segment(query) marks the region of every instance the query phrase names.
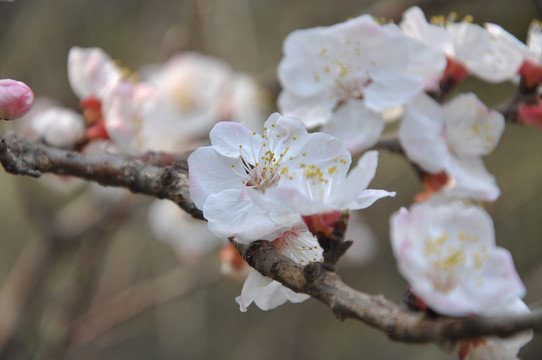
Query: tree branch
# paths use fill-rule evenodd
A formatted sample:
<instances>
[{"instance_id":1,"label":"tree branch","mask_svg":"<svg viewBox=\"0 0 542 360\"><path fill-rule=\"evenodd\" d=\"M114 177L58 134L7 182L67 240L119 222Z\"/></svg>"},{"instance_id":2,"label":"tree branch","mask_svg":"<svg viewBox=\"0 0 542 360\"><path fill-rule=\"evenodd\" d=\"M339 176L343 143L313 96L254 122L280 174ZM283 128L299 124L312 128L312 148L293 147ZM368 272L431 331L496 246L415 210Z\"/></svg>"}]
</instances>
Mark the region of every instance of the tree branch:
<instances>
[{"instance_id":1,"label":"tree branch","mask_svg":"<svg viewBox=\"0 0 542 360\"><path fill-rule=\"evenodd\" d=\"M308 294L326 304L340 320L355 319L384 332L393 340L415 343L434 342L440 344L448 342L491 335L506 337L526 329L542 330L542 308L535 309L531 314L490 318L476 317L460 318L440 317L436 318L426 317L424 313L409 311L389 301L381 295L375 296L356 291L345 284L336 273L328 270L320 263L312 263L303 267L280 253L269 241L260 240L247 245L231 242L249 264L262 274L280 282L294 291Z\"/></svg>"},{"instance_id":2,"label":"tree branch","mask_svg":"<svg viewBox=\"0 0 542 360\"><path fill-rule=\"evenodd\" d=\"M232 242L244 259L254 268L264 275L278 281L292 290L308 294L316 298L331 308L334 314L341 320L350 318L358 320L384 332L393 340L415 343L432 342L445 345L458 340L490 335L509 336L527 328L542 332L542 308L536 308L532 314L491 318L473 317L465 318L429 317L420 312L412 312L391 302L382 296L374 296L359 292L344 284L338 275L318 262L302 267L279 253L271 243L266 241L256 241L247 246ZM12 135L2 135L0 139L0 161L7 171L14 174L37 176L44 172L77 176L105 185L126 187L135 192L172 200L195 217L202 218L202 213L191 203L188 188L188 173L186 162L177 162L172 165L163 166L151 165L139 159L110 154L88 155L57 149L41 144L35 144Z\"/></svg>"},{"instance_id":3,"label":"tree branch","mask_svg":"<svg viewBox=\"0 0 542 360\"><path fill-rule=\"evenodd\" d=\"M0 135L0 161L7 172L18 175L24 175L38 177L43 173L50 173L74 176L93 181L106 186L126 187L133 192L148 195L162 199L169 199L196 218L203 219L203 213L193 205L189 197L188 168L186 161L179 161L167 166L158 166L146 163L136 158L111 154L97 154L85 155L77 152L58 149L39 143L32 143L13 134Z\"/></svg>"}]
</instances>

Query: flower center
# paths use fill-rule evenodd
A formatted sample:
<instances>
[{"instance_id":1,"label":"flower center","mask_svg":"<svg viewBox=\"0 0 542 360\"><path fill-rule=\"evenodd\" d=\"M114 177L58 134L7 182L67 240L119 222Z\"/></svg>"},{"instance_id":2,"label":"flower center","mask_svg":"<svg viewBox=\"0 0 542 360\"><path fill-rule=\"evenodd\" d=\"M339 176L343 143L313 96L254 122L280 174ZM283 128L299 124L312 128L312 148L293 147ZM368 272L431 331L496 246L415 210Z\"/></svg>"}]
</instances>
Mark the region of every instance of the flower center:
<instances>
[{"instance_id":1,"label":"flower center","mask_svg":"<svg viewBox=\"0 0 542 360\"><path fill-rule=\"evenodd\" d=\"M273 142L270 137L280 138L280 134L276 134L269 132L267 127L265 127L263 136L254 132L253 137L261 137L263 142L255 146L254 141L251 144L251 152L249 157L253 159L252 161L248 160L241 154L239 156L243 165L244 174L238 174L243 178L242 183L247 186L259 191L263 192L267 189L277 185L283 175L291 179L288 173L289 169L283 164L290 149L287 145L282 152L273 149ZM239 145L240 151L244 146ZM293 137L294 142L297 137ZM292 160L292 156L287 159ZM271 126L276 127L273 123Z\"/></svg>"},{"instance_id":2,"label":"flower center","mask_svg":"<svg viewBox=\"0 0 542 360\"><path fill-rule=\"evenodd\" d=\"M281 173L282 173L280 165L277 162L273 161L274 157L274 154L271 154L270 159L253 165L247 163L243 160L244 165L247 170L248 178L246 185L260 191L264 192L268 188L275 186L281 178Z\"/></svg>"},{"instance_id":3,"label":"flower center","mask_svg":"<svg viewBox=\"0 0 542 360\"><path fill-rule=\"evenodd\" d=\"M287 256L301 265L305 265L314 262L323 262L322 249L318 244L317 240L310 233L305 227L294 226L291 230L285 232L278 238L272 241L273 245L283 254Z\"/></svg>"}]
</instances>

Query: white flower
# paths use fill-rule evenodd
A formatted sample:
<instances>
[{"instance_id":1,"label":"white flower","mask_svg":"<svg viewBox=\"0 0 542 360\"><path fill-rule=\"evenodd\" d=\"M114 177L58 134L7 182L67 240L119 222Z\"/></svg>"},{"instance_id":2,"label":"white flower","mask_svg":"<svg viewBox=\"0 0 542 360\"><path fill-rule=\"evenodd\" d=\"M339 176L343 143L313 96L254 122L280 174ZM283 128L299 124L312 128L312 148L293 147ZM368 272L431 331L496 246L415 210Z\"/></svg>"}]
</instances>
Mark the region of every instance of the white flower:
<instances>
[{"instance_id":1,"label":"white flower","mask_svg":"<svg viewBox=\"0 0 542 360\"><path fill-rule=\"evenodd\" d=\"M101 48L88 48L72 47L69 52L68 57L68 78L71 86L75 94L81 99L92 97L101 100L109 87L119 81L122 76L121 70L107 54Z\"/></svg>"},{"instance_id":2,"label":"white flower","mask_svg":"<svg viewBox=\"0 0 542 360\"><path fill-rule=\"evenodd\" d=\"M533 339L533 330L527 330L506 338L502 338L494 336L476 339L470 342L463 342L460 347L460 360L518 360L517 354L522 347ZM518 298L499 306L486 309L478 315L489 317L492 316L515 315L526 314L530 312L529 308ZM467 353L462 355L461 351Z\"/></svg>"},{"instance_id":3,"label":"white flower","mask_svg":"<svg viewBox=\"0 0 542 360\"><path fill-rule=\"evenodd\" d=\"M487 309L507 302L524 295L525 289L515 269L511 255L507 250L496 246L493 223L489 215L479 207L464 207L456 204L433 207L427 204L413 205L410 211L403 208L391 217L391 239L393 251L397 261L399 271L411 286L413 293L419 297L431 308L441 314L455 316L465 316L471 314L481 314Z\"/></svg>"},{"instance_id":4,"label":"white flower","mask_svg":"<svg viewBox=\"0 0 542 360\"><path fill-rule=\"evenodd\" d=\"M102 105L107 132L113 141L124 153L139 154L146 151L180 152L186 150L185 145L189 141L182 122L177 115L163 100L153 87L145 83L134 83L127 80L118 83L107 91Z\"/></svg>"},{"instance_id":5,"label":"white flower","mask_svg":"<svg viewBox=\"0 0 542 360\"><path fill-rule=\"evenodd\" d=\"M533 21L529 27L526 45L500 26L496 24L488 23L484 25L486 29L492 36L494 38L502 44L502 46L506 46L520 57L520 65L525 60L529 60L537 64L542 64L542 30L541 23L537 21Z\"/></svg>"},{"instance_id":6,"label":"white flower","mask_svg":"<svg viewBox=\"0 0 542 360\"><path fill-rule=\"evenodd\" d=\"M318 165L302 162L299 170L289 172L292 179L280 186L269 189L265 194L259 193L251 194L260 206L275 212L288 210L303 215L309 215L334 211L363 209L371 205L378 199L389 196L395 196L395 192L380 190L366 189L375 175L378 162L378 151L369 151L363 155L356 166L347 174L350 163L342 162L339 157L328 157L325 162L320 162Z\"/></svg>"},{"instance_id":7,"label":"white flower","mask_svg":"<svg viewBox=\"0 0 542 360\"><path fill-rule=\"evenodd\" d=\"M82 116L78 113L70 109L53 106L32 116L31 125L36 134L44 139L47 144L57 147L61 147L70 148L83 139L85 131L85 125Z\"/></svg>"},{"instance_id":8,"label":"white flower","mask_svg":"<svg viewBox=\"0 0 542 360\"><path fill-rule=\"evenodd\" d=\"M449 189L457 196L464 196L486 201L494 201L500 193L494 179L486 170L480 157L489 154L496 146L504 129L504 117L496 111L487 109L484 104L479 101L474 94L463 94L458 96L442 106L425 94L420 94L409 104L405 108L405 114L399 130L399 140L409 159L420 166L424 170L430 173L445 171L456 183Z\"/></svg>"},{"instance_id":9,"label":"white flower","mask_svg":"<svg viewBox=\"0 0 542 360\"><path fill-rule=\"evenodd\" d=\"M301 118L309 128L324 124L323 131L346 140L351 151L357 151L375 144L384 126L381 112L394 106L404 104L425 87L425 80L435 76L420 77L420 67L410 63L411 53L415 48L422 53L416 59L424 59L422 54L426 54L425 71L441 73L446 63L443 55L440 62L430 54L431 50L425 51L426 47L421 48L410 39L392 27L379 25L370 16L366 15L328 27L320 27L294 31L285 39L283 47L284 57L278 67L278 77L284 88L279 97L278 104L283 113Z\"/></svg>"},{"instance_id":10,"label":"white flower","mask_svg":"<svg viewBox=\"0 0 542 360\"><path fill-rule=\"evenodd\" d=\"M313 168L315 172L320 168L328 171L332 165L337 172L345 173L351 160L350 155L340 141L328 135L320 133L308 134L302 122L296 119L282 116L276 113L270 116L265 124L263 134L250 131L242 124L227 122L217 123L210 134L211 146L200 148L189 156L190 189L191 197L197 207L202 209L212 231L219 236L225 238L234 236L236 241L247 242L259 239L274 239L294 222L299 221L299 216L272 217L269 211L258 207L254 202L252 196L257 193L265 193L271 189L294 180L293 173Z\"/></svg>"},{"instance_id":11,"label":"white flower","mask_svg":"<svg viewBox=\"0 0 542 360\"><path fill-rule=\"evenodd\" d=\"M521 63L521 56L510 47L493 37L487 30L480 26L466 21L457 23L443 17L437 18L434 24L428 23L422 10L418 7L412 7L404 12L402 21L400 25L406 34L423 42L428 46L439 49L448 57L449 61L455 60L464 66L468 71L486 81L491 82L500 82L513 79Z\"/></svg>"},{"instance_id":12,"label":"white flower","mask_svg":"<svg viewBox=\"0 0 542 360\"><path fill-rule=\"evenodd\" d=\"M262 310L269 310L281 305L287 301L298 303L304 301L310 297L309 295L297 293L285 287L278 282L262 275L253 269L250 269L250 273L243 286L241 295L235 299L240 306L240 311L245 312L248 306L253 302ZM299 223L283 233L273 241L274 246L284 255L297 262L301 265L305 265L312 262L322 262L322 250L316 238L310 234L305 224Z\"/></svg>"},{"instance_id":13,"label":"white flower","mask_svg":"<svg viewBox=\"0 0 542 360\"><path fill-rule=\"evenodd\" d=\"M184 138L200 138L207 135L214 124L220 121L227 121L246 122L247 126L260 126L263 121L260 111L259 90L253 80L247 75L237 73L232 70L228 64L218 59L190 52L175 55L164 64L151 67L143 71L147 82L156 89L160 96L164 98L176 113L179 121L184 127Z\"/></svg>"}]
</instances>

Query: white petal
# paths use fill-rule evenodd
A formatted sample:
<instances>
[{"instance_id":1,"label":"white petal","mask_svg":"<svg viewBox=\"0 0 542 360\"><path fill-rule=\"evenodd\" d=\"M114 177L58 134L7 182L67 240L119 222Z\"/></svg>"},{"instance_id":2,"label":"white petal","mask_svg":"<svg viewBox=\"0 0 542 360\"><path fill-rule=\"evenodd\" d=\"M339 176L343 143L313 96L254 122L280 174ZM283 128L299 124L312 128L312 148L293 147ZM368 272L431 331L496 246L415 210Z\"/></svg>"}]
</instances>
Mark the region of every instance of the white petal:
<instances>
[{"instance_id":1,"label":"white petal","mask_svg":"<svg viewBox=\"0 0 542 360\"><path fill-rule=\"evenodd\" d=\"M408 9L403 13L403 19L400 24L401 27L407 35L419 40L420 40L428 46L432 48L436 48L447 54L451 54L453 51L453 45L450 36L443 27L428 23L423 12L419 7L415 6Z\"/></svg>"},{"instance_id":2,"label":"white petal","mask_svg":"<svg viewBox=\"0 0 542 360\"><path fill-rule=\"evenodd\" d=\"M243 312L247 311L248 306L253 302L262 310L268 310L273 309L281 305L287 301L298 303L306 300L311 296L304 294L298 294L267 277L263 276L253 269L250 269L250 273L243 286L241 295L235 299L240 306L240 310Z\"/></svg>"},{"instance_id":3,"label":"white petal","mask_svg":"<svg viewBox=\"0 0 542 360\"><path fill-rule=\"evenodd\" d=\"M324 87L328 73L324 71L327 61L327 54L330 53L334 55L337 41L329 32L326 28L320 27L316 28L301 30L297 30L288 35L283 44L284 57L281 61L278 67L278 76L280 81L284 88L298 96L309 97L324 93L328 94L328 90Z\"/></svg>"},{"instance_id":4,"label":"white petal","mask_svg":"<svg viewBox=\"0 0 542 360\"><path fill-rule=\"evenodd\" d=\"M504 130L505 122L503 115L496 111L490 110L472 93L458 95L444 106L444 120L446 135L449 144L455 153L463 155L487 155L493 151L497 144Z\"/></svg>"},{"instance_id":5,"label":"white petal","mask_svg":"<svg viewBox=\"0 0 542 360\"><path fill-rule=\"evenodd\" d=\"M276 158L282 155L286 158L297 156L306 144L309 138L309 135L302 121L293 117L283 116L278 113L273 113L264 124L264 133L265 139L263 140L272 151L276 154Z\"/></svg>"},{"instance_id":6,"label":"white petal","mask_svg":"<svg viewBox=\"0 0 542 360\"><path fill-rule=\"evenodd\" d=\"M517 359L517 355L521 347L530 342L533 338L533 330L527 330L506 338L492 337L484 337L484 343L469 350L466 360L504 360ZM498 316L507 315L526 314L530 312L528 307L518 298L506 303L498 306L485 309L480 315L487 316Z\"/></svg>"},{"instance_id":7,"label":"white petal","mask_svg":"<svg viewBox=\"0 0 542 360\"><path fill-rule=\"evenodd\" d=\"M419 165L425 170L431 173L435 173L443 170L450 158L450 154L445 140L442 136L443 124L441 106L424 94L420 94L409 104L405 106L405 114L399 130L399 140L409 159Z\"/></svg>"},{"instance_id":8,"label":"white petal","mask_svg":"<svg viewBox=\"0 0 542 360\"><path fill-rule=\"evenodd\" d=\"M355 154L376 144L384 128L385 124L381 114L368 109L364 101L352 99L339 106L330 122L322 127L322 131L338 138L345 142L350 152Z\"/></svg>"},{"instance_id":9,"label":"white petal","mask_svg":"<svg viewBox=\"0 0 542 360\"><path fill-rule=\"evenodd\" d=\"M273 240L289 228L289 224L276 224L271 218L268 211L262 209L256 206L250 197L243 191L236 189L231 189L218 193L209 195L203 206L204 217L208 219L209 229L218 236L225 239L233 236L237 242L244 243L248 243L259 239L268 240Z\"/></svg>"},{"instance_id":10,"label":"white petal","mask_svg":"<svg viewBox=\"0 0 542 360\"><path fill-rule=\"evenodd\" d=\"M53 106L37 114L32 117L31 124L35 132L45 140L49 145L59 147L72 147L83 138L85 131L85 125L82 116L78 113L70 109Z\"/></svg>"},{"instance_id":11,"label":"white petal","mask_svg":"<svg viewBox=\"0 0 542 360\"><path fill-rule=\"evenodd\" d=\"M212 146L199 148L190 155L188 159L190 186L190 193L191 199L198 208L202 209L204 203L209 195L221 192L228 189L237 189L239 192L246 186L242 183L243 179L241 176L244 171L243 164L239 158L228 158L216 152ZM241 174L235 172L241 172Z\"/></svg>"},{"instance_id":12,"label":"white petal","mask_svg":"<svg viewBox=\"0 0 542 360\"><path fill-rule=\"evenodd\" d=\"M329 95L321 94L311 97L299 97L286 89L283 89L278 98L277 104L281 112L285 115L295 117L303 121L307 128L312 128L327 123L332 116L337 101L329 98Z\"/></svg>"},{"instance_id":13,"label":"white petal","mask_svg":"<svg viewBox=\"0 0 542 360\"><path fill-rule=\"evenodd\" d=\"M409 212L403 209L392 216L391 223L392 248L397 259L400 272L410 283L414 293L423 299L431 308L440 313L455 316L465 316L502 303L523 295L525 290L514 268L510 254L506 250L495 247L493 223L487 212L475 206L465 207L455 204L434 207L427 204L414 205Z\"/></svg>"},{"instance_id":14,"label":"white petal","mask_svg":"<svg viewBox=\"0 0 542 360\"><path fill-rule=\"evenodd\" d=\"M455 56L458 60L465 64L468 70L473 74L488 82L500 82L512 79L521 65L522 61L522 56L514 49L493 38L486 29L478 25L466 22L452 23L446 26L454 41Z\"/></svg>"},{"instance_id":15,"label":"white petal","mask_svg":"<svg viewBox=\"0 0 542 360\"><path fill-rule=\"evenodd\" d=\"M527 40L527 44L535 59L538 63L542 63L542 29L540 23L537 21L532 21L529 27Z\"/></svg>"},{"instance_id":16,"label":"white petal","mask_svg":"<svg viewBox=\"0 0 542 360\"><path fill-rule=\"evenodd\" d=\"M253 147L257 148L261 146L261 141L258 136L254 136L252 131L246 128L244 124L232 122L219 122L214 126L209 135L210 140L214 150L224 156L236 158L240 155L251 158L251 141L255 142Z\"/></svg>"},{"instance_id":17,"label":"white petal","mask_svg":"<svg viewBox=\"0 0 542 360\"><path fill-rule=\"evenodd\" d=\"M453 185L445 190L446 195L452 197L467 198L484 201L495 201L500 195L500 190L496 183L495 178L486 169L481 158L474 156L464 156L460 157L451 157L448 165L446 169L447 174L454 179Z\"/></svg>"},{"instance_id":18,"label":"white petal","mask_svg":"<svg viewBox=\"0 0 542 360\"><path fill-rule=\"evenodd\" d=\"M392 73L383 69L384 70L372 73L373 82L366 88L365 94L366 104L368 108L377 111L383 111L394 106L404 104L409 101L424 88L424 82L422 78L415 75Z\"/></svg>"},{"instance_id":19,"label":"white petal","mask_svg":"<svg viewBox=\"0 0 542 360\"><path fill-rule=\"evenodd\" d=\"M299 155L291 160L285 162L285 166L292 170L298 169L310 165L323 170L326 176L336 175L340 175L344 176L347 172L350 166L351 160L351 156L344 143L338 139L325 133L318 132L309 134L308 140L302 148Z\"/></svg>"}]
</instances>

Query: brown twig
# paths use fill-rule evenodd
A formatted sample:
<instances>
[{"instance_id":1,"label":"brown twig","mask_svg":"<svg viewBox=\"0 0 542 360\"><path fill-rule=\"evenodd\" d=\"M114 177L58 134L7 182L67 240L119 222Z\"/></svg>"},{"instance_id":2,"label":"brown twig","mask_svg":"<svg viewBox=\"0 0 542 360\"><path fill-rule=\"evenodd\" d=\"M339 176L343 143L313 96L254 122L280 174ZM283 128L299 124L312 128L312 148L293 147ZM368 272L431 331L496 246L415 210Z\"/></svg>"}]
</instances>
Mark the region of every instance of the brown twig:
<instances>
[{"instance_id":1,"label":"brown twig","mask_svg":"<svg viewBox=\"0 0 542 360\"><path fill-rule=\"evenodd\" d=\"M148 164L133 158L110 154L98 154L84 155L80 153L55 148L39 143L34 144L13 134L9 134L0 136L0 161L7 172L18 175L37 177L46 172L57 174L69 175L93 181L106 186L126 187L133 192L149 195L162 199L170 199L190 214L196 218L203 219L201 211L194 206L190 199L188 188L188 168L186 162L177 162L172 165L162 167Z\"/></svg>"}]
</instances>

